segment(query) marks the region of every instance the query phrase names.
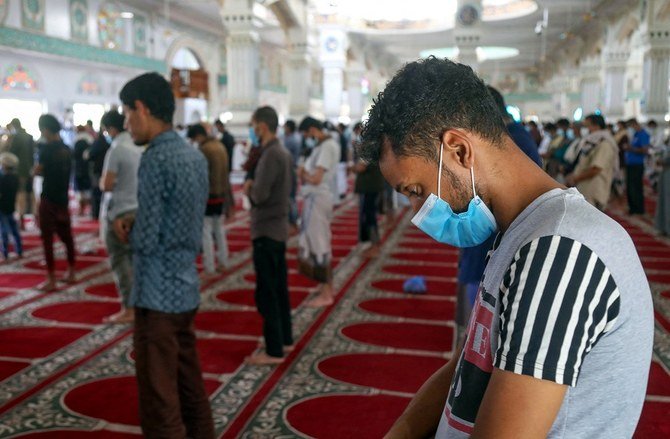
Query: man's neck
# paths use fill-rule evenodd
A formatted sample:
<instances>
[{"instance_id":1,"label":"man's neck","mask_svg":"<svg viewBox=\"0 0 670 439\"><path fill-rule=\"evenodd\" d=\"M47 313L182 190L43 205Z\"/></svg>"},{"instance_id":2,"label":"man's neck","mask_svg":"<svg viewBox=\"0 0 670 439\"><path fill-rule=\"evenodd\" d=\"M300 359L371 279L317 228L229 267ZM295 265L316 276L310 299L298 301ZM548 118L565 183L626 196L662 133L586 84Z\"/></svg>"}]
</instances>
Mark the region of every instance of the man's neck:
<instances>
[{"instance_id":1,"label":"man's neck","mask_svg":"<svg viewBox=\"0 0 670 439\"><path fill-rule=\"evenodd\" d=\"M154 140L155 138L164 133L173 129L172 124L164 122L157 122L151 127L150 132L149 139L150 137L150 142Z\"/></svg>"},{"instance_id":2,"label":"man's neck","mask_svg":"<svg viewBox=\"0 0 670 439\"><path fill-rule=\"evenodd\" d=\"M268 136L261 139L261 146L264 147L268 146L271 143L277 139L277 136L275 135L268 135Z\"/></svg>"},{"instance_id":3,"label":"man's neck","mask_svg":"<svg viewBox=\"0 0 670 439\"><path fill-rule=\"evenodd\" d=\"M515 145L512 140L508 138L508 143L506 147L497 151L487 159L491 162L482 164L484 169L495 169L488 174L493 177L486 182L487 193L485 201L492 211L501 230L506 231L515 219L537 198L550 190L565 187L557 182L542 170Z\"/></svg>"}]
</instances>

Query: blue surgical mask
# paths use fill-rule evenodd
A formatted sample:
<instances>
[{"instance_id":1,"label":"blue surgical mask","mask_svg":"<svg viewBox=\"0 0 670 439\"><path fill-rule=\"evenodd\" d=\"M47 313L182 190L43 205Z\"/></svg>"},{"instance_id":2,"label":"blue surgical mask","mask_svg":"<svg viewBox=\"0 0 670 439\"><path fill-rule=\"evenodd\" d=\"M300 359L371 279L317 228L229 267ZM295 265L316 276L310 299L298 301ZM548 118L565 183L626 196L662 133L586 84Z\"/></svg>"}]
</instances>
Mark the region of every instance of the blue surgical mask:
<instances>
[{"instance_id":1,"label":"blue surgical mask","mask_svg":"<svg viewBox=\"0 0 670 439\"><path fill-rule=\"evenodd\" d=\"M575 134L573 129L571 128L567 130L566 135L567 139L572 140L575 138Z\"/></svg>"},{"instance_id":2,"label":"blue surgical mask","mask_svg":"<svg viewBox=\"0 0 670 439\"><path fill-rule=\"evenodd\" d=\"M111 144L113 140L113 139L110 134L104 133L103 135L108 144L112 145Z\"/></svg>"},{"instance_id":3,"label":"blue surgical mask","mask_svg":"<svg viewBox=\"0 0 670 439\"><path fill-rule=\"evenodd\" d=\"M249 127L249 138L252 145L252 146L256 146L260 144L259 139L254 130L253 127Z\"/></svg>"},{"instance_id":4,"label":"blue surgical mask","mask_svg":"<svg viewBox=\"0 0 670 439\"><path fill-rule=\"evenodd\" d=\"M473 167L470 168L472 181L473 197L468 206L467 211L459 214L453 212L449 204L437 195L431 193L419 211L411 220L414 225L437 241L460 248L473 247L485 242L498 228L493 214L476 193ZM441 183L442 167L443 145L441 145L438 175L438 194L441 194Z\"/></svg>"},{"instance_id":5,"label":"blue surgical mask","mask_svg":"<svg viewBox=\"0 0 670 439\"><path fill-rule=\"evenodd\" d=\"M559 136L563 136L565 135L565 131L564 130L559 128L557 131L557 133Z\"/></svg>"},{"instance_id":6,"label":"blue surgical mask","mask_svg":"<svg viewBox=\"0 0 670 439\"><path fill-rule=\"evenodd\" d=\"M309 137L308 136L305 140L305 144L308 149L313 149L316 145L317 144L316 139Z\"/></svg>"}]
</instances>

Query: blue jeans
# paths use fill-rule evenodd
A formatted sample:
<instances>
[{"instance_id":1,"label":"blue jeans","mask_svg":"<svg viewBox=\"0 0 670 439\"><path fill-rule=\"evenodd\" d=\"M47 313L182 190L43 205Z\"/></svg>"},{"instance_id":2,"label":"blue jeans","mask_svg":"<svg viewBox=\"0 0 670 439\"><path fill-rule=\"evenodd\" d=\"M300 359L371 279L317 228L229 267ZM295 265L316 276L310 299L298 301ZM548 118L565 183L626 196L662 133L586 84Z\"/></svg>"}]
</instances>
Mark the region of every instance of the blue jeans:
<instances>
[{"instance_id":1,"label":"blue jeans","mask_svg":"<svg viewBox=\"0 0 670 439\"><path fill-rule=\"evenodd\" d=\"M17 223L13 214L0 213L0 231L2 239L2 251L5 258L7 258L9 253L9 233L11 233L13 237L15 246L15 251L21 257L23 252L22 242Z\"/></svg>"}]
</instances>

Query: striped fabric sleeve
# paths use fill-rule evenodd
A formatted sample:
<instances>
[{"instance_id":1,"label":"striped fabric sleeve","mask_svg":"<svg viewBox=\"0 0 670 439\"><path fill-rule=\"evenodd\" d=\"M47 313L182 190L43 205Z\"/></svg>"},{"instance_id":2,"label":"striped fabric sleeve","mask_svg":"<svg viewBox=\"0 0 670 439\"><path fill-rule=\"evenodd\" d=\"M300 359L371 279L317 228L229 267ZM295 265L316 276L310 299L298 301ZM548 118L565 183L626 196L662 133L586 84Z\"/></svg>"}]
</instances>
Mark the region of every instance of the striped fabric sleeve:
<instances>
[{"instance_id":1,"label":"striped fabric sleeve","mask_svg":"<svg viewBox=\"0 0 670 439\"><path fill-rule=\"evenodd\" d=\"M619 291L608 269L596 254L579 242L560 236L545 236L532 241L521 248L516 255L502 282L500 295L501 299L498 346L494 361L495 368L571 386L576 386L580 368L586 356L602 336L612 329L618 315L620 302Z\"/></svg>"}]
</instances>

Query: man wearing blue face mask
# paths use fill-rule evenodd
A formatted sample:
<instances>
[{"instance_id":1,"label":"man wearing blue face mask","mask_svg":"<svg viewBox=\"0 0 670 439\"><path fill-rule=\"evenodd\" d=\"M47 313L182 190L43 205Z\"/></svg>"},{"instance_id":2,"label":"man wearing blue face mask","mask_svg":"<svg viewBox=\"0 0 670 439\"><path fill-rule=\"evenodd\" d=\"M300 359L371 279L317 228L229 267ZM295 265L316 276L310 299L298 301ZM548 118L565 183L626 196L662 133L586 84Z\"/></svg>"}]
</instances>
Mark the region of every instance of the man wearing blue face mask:
<instances>
[{"instance_id":1,"label":"man wearing blue face mask","mask_svg":"<svg viewBox=\"0 0 670 439\"><path fill-rule=\"evenodd\" d=\"M632 437L644 402L653 341L653 310L649 286L631 239L620 226L586 202L576 190L565 188L547 175L513 143L486 87L468 66L432 57L405 65L376 99L363 132L362 157L371 163L378 162L383 175L395 189L408 196L415 212L413 223L440 242L459 247L477 245L499 231L488 260L467 331L464 347L453 353L452 359L425 383L386 436L390 438L435 436L439 438L494 437L499 438L538 437Z\"/></svg>"}]
</instances>

